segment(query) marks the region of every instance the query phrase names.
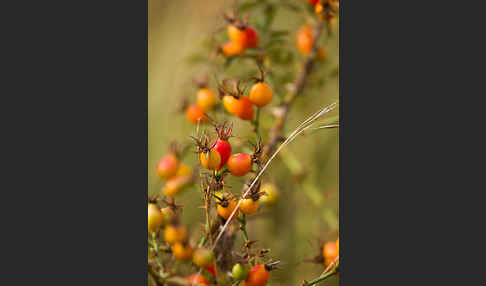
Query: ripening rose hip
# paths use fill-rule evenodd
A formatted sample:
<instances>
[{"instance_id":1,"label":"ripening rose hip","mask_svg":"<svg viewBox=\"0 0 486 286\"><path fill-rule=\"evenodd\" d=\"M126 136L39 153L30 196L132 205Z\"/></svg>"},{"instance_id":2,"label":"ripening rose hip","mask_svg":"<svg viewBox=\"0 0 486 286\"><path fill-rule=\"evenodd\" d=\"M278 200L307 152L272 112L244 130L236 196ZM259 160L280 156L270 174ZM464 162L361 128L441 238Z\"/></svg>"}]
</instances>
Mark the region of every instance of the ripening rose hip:
<instances>
[{"instance_id":1,"label":"ripening rose hip","mask_svg":"<svg viewBox=\"0 0 486 286\"><path fill-rule=\"evenodd\" d=\"M194 252L193 257L193 263L199 267L205 267L211 265L214 261L214 255L212 251L206 248L199 248Z\"/></svg>"},{"instance_id":2,"label":"ripening rose hip","mask_svg":"<svg viewBox=\"0 0 486 286\"><path fill-rule=\"evenodd\" d=\"M228 219L236 207L237 203L235 199L233 198L231 199L225 203L221 204L218 204L217 209L219 216L226 220L227 219ZM237 217L238 217L239 210L238 209L235 213L235 214L232 219L234 219Z\"/></svg>"},{"instance_id":3,"label":"ripening rose hip","mask_svg":"<svg viewBox=\"0 0 486 286\"><path fill-rule=\"evenodd\" d=\"M228 36L231 41L236 42L241 44L243 41L241 40L245 37L245 33L244 30L240 29L233 25L228 25L227 28L227 32Z\"/></svg>"},{"instance_id":4,"label":"ripening rose hip","mask_svg":"<svg viewBox=\"0 0 486 286\"><path fill-rule=\"evenodd\" d=\"M278 200L280 195L275 185L271 183L265 183L260 187L260 191L265 193L260 197L259 201L264 204L270 206L275 204Z\"/></svg>"},{"instance_id":5,"label":"ripening rose hip","mask_svg":"<svg viewBox=\"0 0 486 286\"><path fill-rule=\"evenodd\" d=\"M218 138L213 148L215 151L219 153L221 159L218 167L217 170L221 169L226 163L228 160L231 154L232 149L230 144L227 140L223 140L219 138Z\"/></svg>"},{"instance_id":6,"label":"ripening rose hip","mask_svg":"<svg viewBox=\"0 0 486 286\"><path fill-rule=\"evenodd\" d=\"M176 156L176 155L171 153L163 157L158 163L156 168L158 176L162 179L167 179L174 176L176 173L178 169L179 165L179 161Z\"/></svg>"},{"instance_id":7,"label":"ripening rose hip","mask_svg":"<svg viewBox=\"0 0 486 286\"><path fill-rule=\"evenodd\" d=\"M239 29L239 28L233 25L229 25L227 28L227 32L228 36L232 42L237 43L243 47L244 49L247 48L253 48L257 47L259 42L259 38L257 33L253 28L248 26L243 29Z\"/></svg>"},{"instance_id":8,"label":"ripening rose hip","mask_svg":"<svg viewBox=\"0 0 486 286\"><path fill-rule=\"evenodd\" d=\"M207 111L213 108L217 103L217 98L216 96L210 89L206 88L201 88L197 93L197 104L203 111Z\"/></svg>"},{"instance_id":9,"label":"ripening rose hip","mask_svg":"<svg viewBox=\"0 0 486 286\"><path fill-rule=\"evenodd\" d=\"M302 26L299 30L296 37L298 50L304 55L306 56L310 54L312 50L313 42L313 36L312 29L308 26Z\"/></svg>"},{"instance_id":10,"label":"ripening rose hip","mask_svg":"<svg viewBox=\"0 0 486 286\"><path fill-rule=\"evenodd\" d=\"M246 153L238 153L230 156L227 163L227 167L229 171L230 171L232 175L238 177L246 175L251 169L252 167L252 160L251 155L250 155Z\"/></svg>"},{"instance_id":11,"label":"ripening rose hip","mask_svg":"<svg viewBox=\"0 0 486 286\"><path fill-rule=\"evenodd\" d=\"M249 98L252 103L257 106L262 107L270 103L272 99L273 95L273 91L271 87L267 84L263 82L259 82L255 84L254 84L251 89Z\"/></svg>"},{"instance_id":12,"label":"ripening rose hip","mask_svg":"<svg viewBox=\"0 0 486 286\"><path fill-rule=\"evenodd\" d=\"M191 246L187 244L188 245L183 244L179 242L176 242L171 248L173 255L176 260L183 261L187 261L191 259L193 252L193 250Z\"/></svg>"},{"instance_id":13,"label":"ripening rose hip","mask_svg":"<svg viewBox=\"0 0 486 286\"><path fill-rule=\"evenodd\" d=\"M193 104L189 106L186 111L186 117L188 120L189 121L195 124L197 124L198 122L202 122L200 123L207 121L207 119L205 115L204 116L204 111L202 108L195 104Z\"/></svg>"},{"instance_id":14,"label":"ripening rose hip","mask_svg":"<svg viewBox=\"0 0 486 286\"><path fill-rule=\"evenodd\" d=\"M234 265L232 269L232 275L235 280L238 281L244 280L247 276L249 271L249 267L248 265L244 265L244 266L239 263L238 263Z\"/></svg>"},{"instance_id":15,"label":"ripening rose hip","mask_svg":"<svg viewBox=\"0 0 486 286\"><path fill-rule=\"evenodd\" d=\"M337 254L339 257L339 238L337 238L336 243Z\"/></svg>"},{"instance_id":16,"label":"ripening rose hip","mask_svg":"<svg viewBox=\"0 0 486 286\"><path fill-rule=\"evenodd\" d=\"M332 263L336 258L338 255L338 250L335 242L328 242L324 244L323 249L323 256L325 261L325 265L326 267Z\"/></svg>"},{"instance_id":17,"label":"ripening rose hip","mask_svg":"<svg viewBox=\"0 0 486 286\"><path fill-rule=\"evenodd\" d=\"M315 5L320 1L318 0L307 0L307 2L313 5Z\"/></svg>"},{"instance_id":18,"label":"ripening rose hip","mask_svg":"<svg viewBox=\"0 0 486 286\"><path fill-rule=\"evenodd\" d=\"M205 285L209 286L210 284L208 280L201 274L200 273L196 273L191 275L186 279L189 281L190 285Z\"/></svg>"},{"instance_id":19,"label":"ripening rose hip","mask_svg":"<svg viewBox=\"0 0 486 286\"><path fill-rule=\"evenodd\" d=\"M178 226L172 225L168 225L165 229L164 234L164 238L167 243L172 244L176 243L177 242L182 242L186 240L187 236L187 230L185 226L181 225L176 225Z\"/></svg>"},{"instance_id":20,"label":"ripening rose hip","mask_svg":"<svg viewBox=\"0 0 486 286\"><path fill-rule=\"evenodd\" d=\"M240 118L244 120L253 120L254 111L252 103L250 99L246 96L241 96L240 98L236 98L230 95L225 95L223 98L223 105L228 112L235 115Z\"/></svg>"},{"instance_id":21,"label":"ripening rose hip","mask_svg":"<svg viewBox=\"0 0 486 286\"><path fill-rule=\"evenodd\" d=\"M177 171L175 175L176 177L183 176L191 176L192 174L192 168L189 166L183 163L180 163Z\"/></svg>"},{"instance_id":22,"label":"ripening rose hip","mask_svg":"<svg viewBox=\"0 0 486 286\"><path fill-rule=\"evenodd\" d=\"M226 43L221 47L222 53L223 51L224 56L229 57L239 55L243 53L245 49L244 48L241 44L236 42L231 41Z\"/></svg>"},{"instance_id":23,"label":"ripening rose hip","mask_svg":"<svg viewBox=\"0 0 486 286\"><path fill-rule=\"evenodd\" d=\"M236 107L235 114L235 115L241 119L246 120L252 120L254 115L254 109L252 103L248 97L246 96L241 96Z\"/></svg>"},{"instance_id":24,"label":"ripening rose hip","mask_svg":"<svg viewBox=\"0 0 486 286\"><path fill-rule=\"evenodd\" d=\"M163 223L164 219L164 217L161 211L157 205L149 202L148 207L148 231L150 232L154 232L158 230Z\"/></svg>"},{"instance_id":25,"label":"ripening rose hip","mask_svg":"<svg viewBox=\"0 0 486 286\"><path fill-rule=\"evenodd\" d=\"M220 165L221 161L221 156L216 150L212 149L209 152L205 153L200 153L200 161L202 166L210 170L217 170Z\"/></svg>"},{"instance_id":26,"label":"ripening rose hip","mask_svg":"<svg viewBox=\"0 0 486 286\"><path fill-rule=\"evenodd\" d=\"M251 27L247 26L245 30L245 42L244 46L248 48L255 48L257 47L259 42L259 38L257 32Z\"/></svg>"},{"instance_id":27,"label":"ripening rose hip","mask_svg":"<svg viewBox=\"0 0 486 286\"><path fill-rule=\"evenodd\" d=\"M246 278L243 283L243 286L262 286L266 285L270 277L270 272L264 267L266 266L261 264L259 265L253 266L250 270L247 277Z\"/></svg>"},{"instance_id":28,"label":"ripening rose hip","mask_svg":"<svg viewBox=\"0 0 486 286\"><path fill-rule=\"evenodd\" d=\"M227 112L231 114L235 114L238 104L238 99L230 95L224 95L222 99L223 105Z\"/></svg>"},{"instance_id":29,"label":"ripening rose hip","mask_svg":"<svg viewBox=\"0 0 486 286\"><path fill-rule=\"evenodd\" d=\"M241 212L247 215L253 214L257 212L259 207L259 203L258 200L254 200L251 198L247 198L249 199L242 199L240 205L239 210L240 208Z\"/></svg>"},{"instance_id":30,"label":"ripening rose hip","mask_svg":"<svg viewBox=\"0 0 486 286\"><path fill-rule=\"evenodd\" d=\"M176 195L187 186L192 182L192 180L191 176L176 176L168 180L165 184L163 188L163 193L168 196L173 197Z\"/></svg>"},{"instance_id":31,"label":"ripening rose hip","mask_svg":"<svg viewBox=\"0 0 486 286\"><path fill-rule=\"evenodd\" d=\"M205 269L207 271L214 276L216 275L216 272L214 264L212 265L206 266Z\"/></svg>"},{"instance_id":32,"label":"ripening rose hip","mask_svg":"<svg viewBox=\"0 0 486 286\"><path fill-rule=\"evenodd\" d=\"M163 224L162 224L163 226L170 223L176 216L176 215L174 211L171 207L165 207L160 210L164 217Z\"/></svg>"}]
</instances>

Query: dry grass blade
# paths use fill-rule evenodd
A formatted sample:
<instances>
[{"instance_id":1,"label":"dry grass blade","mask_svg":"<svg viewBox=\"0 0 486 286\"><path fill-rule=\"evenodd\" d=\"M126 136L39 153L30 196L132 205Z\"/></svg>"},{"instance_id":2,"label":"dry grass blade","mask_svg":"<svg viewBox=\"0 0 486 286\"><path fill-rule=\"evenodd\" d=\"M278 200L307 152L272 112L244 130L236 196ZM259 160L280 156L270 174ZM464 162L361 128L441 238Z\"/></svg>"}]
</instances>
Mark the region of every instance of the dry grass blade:
<instances>
[{"instance_id":1,"label":"dry grass blade","mask_svg":"<svg viewBox=\"0 0 486 286\"><path fill-rule=\"evenodd\" d=\"M313 128L313 130L316 130L328 128L332 128L339 127L339 125L338 124L335 124L331 125L326 125Z\"/></svg>"}]
</instances>

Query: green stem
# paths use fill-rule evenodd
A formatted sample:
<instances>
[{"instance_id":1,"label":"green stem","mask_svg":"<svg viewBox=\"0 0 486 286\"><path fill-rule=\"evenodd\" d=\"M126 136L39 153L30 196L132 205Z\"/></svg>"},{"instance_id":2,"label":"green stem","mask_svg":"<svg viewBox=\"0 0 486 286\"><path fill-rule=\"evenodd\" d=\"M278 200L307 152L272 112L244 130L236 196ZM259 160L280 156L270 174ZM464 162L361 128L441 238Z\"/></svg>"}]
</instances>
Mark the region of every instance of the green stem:
<instances>
[{"instance_id":1,"label":"green stem","mask_svg":"<svg viewBox=\"0 0 486 286\"><path fill-rule=\"evenodd\" d=\"M240 223L240 229L242 230L243 236L245 240L245 243L249 241L248 234L246 230L246 215L243 214L241 220L239 217L238 220Z\"/></svg>"},{"instance_id":2,"label":"green stem","mask_svg":"<svg viewBox=\"0 0 486 286\"><path fill-rule=\"evenodd\" d=\"M334 266L332 270L328 272L326 272L322 274L317 278L310 281L304 283L302 286L309 286L314 285L324 280L325 280L335 274L336 274L339 264L339 260L338 263Z\"/></svg>"},{"instance_id":3,"label":"green stem","mask_svg":"<svg viewBox=\"0 0 486 286\"><path fill-rule=\"evenodd\" d=\"M260 139L259 129L260 113L260 107L257 107L256 110L256 116L254 121L252 122L254 127L254 130L257 136L257 139Z\"/></svg>"},{"instance_id":4,"label":"green stem","mask_svg":"<svg viewBox=\"0 0 486 286\"><path fill-rule=\"evenodd\" d=\"M207 236L203 236L200 241L199 243L199 247L203 247L205 244L207 240Z\"/></svg>"}]
</instances>

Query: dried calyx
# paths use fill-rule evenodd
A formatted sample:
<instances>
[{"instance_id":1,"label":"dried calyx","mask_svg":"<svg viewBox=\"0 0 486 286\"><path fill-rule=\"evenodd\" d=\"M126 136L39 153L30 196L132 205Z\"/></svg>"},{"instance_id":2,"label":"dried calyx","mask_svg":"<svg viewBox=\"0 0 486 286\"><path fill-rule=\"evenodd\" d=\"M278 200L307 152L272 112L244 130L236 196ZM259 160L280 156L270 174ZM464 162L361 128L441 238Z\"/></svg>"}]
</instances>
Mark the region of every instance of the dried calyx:
<instances>
[{"instance_id":1,"label":"dried calyx","mask_svg":"<svg viewBox=\"0 0 486 286\"><path fill-rule=\"evenodd\" d=\"M228 193L226 193L221 197L215 194L212 195L218 200L218 204L225 208L229 206L229 201L233 199L232 195Z\"/></svg>"},{"instance_id":2,"label":"dried calyx","mask_svg":"<svg viewBox=\"0 0 486 286\"><path fill-rule=\"evenodd\" d=\"M213 125L217 134L218 138L222 140L227 141L232 135L233 124L225 122L221 124L216 124L218 123L214 122Z\"/></svg>"},{"instance_id":3,"label":"dried calyx","mask_svg":"<svg viewBox=\"0 0 486 286\"><path fill-rule=\"evenodd\" d=\"M207 192L207 189L213 195L215 191L224 189L224 180L223 182L224 172L221 176L217 176L205 175L201 178L203 184L203 188L202 188L204 192Z\"/></svg>"},{"instance_id":4,"label":"dried calyx","mask_svg":"<svg viewBox=\"0 0 486 286\"><path fill-rule=\"evenodd\" d=\"M147 200L149 201L147 202L154 204L156 204L158 199L158 197L159 196L155 195Z\"/></svg>"},{"instance_id":5,"label":"dried calyx","mask_svg":"<svg viewBox=\"0 0 486 286\"><path fill-rule=\"evenodd\" d=\"M278 263L279 265L280 261L274 261L276 262L271 262L264 264L265 269L270 272L271 271L277 269L278 269Z\"/></svg>"},{"instance_id":6,"label":"dried calyx","mask_svg":"<svg viewBox=\"0 0 486 286\"><path fill-rule=\"evenodd\" d=\"M230 24L236 27L241 30L244 30L248 25L248 19L242 20L244 19L238 18L238 17L235 12L227 12L223 14L223 18Z\"/></svg>"},{"instance_id":7,"label":"dried calyx","mask_svg":"<svg viewBox=\"0 0 486 286\"><path fill-rule=\"evenodd\" d=\"M261 157L263 149L263 146L260 139L256 144L251 142L249 142L250 146L251 144L254 150L253 154L251 156L253 162L258 165L259 170L262 166L263 161L262 163Z\"/></svg>"},{"instance_id":8,"label":"dried calyx","mask_svg":"<svg viewBox=\"0 0 486 286\"><path fill-rule=\"evenodd\" d=\"M237 99L238 99L243 95L243 91L240 88L240 80L232 79L224 79L220 85L218 82L217 87L218 91L220 99L221 99L225 96L231 96Z\"/></svg>"},{"instance_id":9,"label":"dried calyx","mask_svg":"<svg viewBox=\"0 0 486 286\"><path fill-rule=\"evenodd\" d=\"M255 184L254 184L252 188L243 198L244 199L250 198L254 201L258 201L260 197L266 193L262 191L260 191L261 182L260 180ZM245 194L246 193L246 189L243 193Z\"/></svg>"},{"instance_id":10,"label":"dried calyx","mask_svg":"<svg viewBox=\"0 0 486 286\"><path fill-rule=\"evenodd\" d=\"M201 138L193 137L195 136L190 136L195 142L197 149L196 153L200 154L201 153L207 153L214 147L215 143L216 142L211 143L211 141L209 137L208 137L206 133L201 134Z\"/></svg>"}]
</instances>

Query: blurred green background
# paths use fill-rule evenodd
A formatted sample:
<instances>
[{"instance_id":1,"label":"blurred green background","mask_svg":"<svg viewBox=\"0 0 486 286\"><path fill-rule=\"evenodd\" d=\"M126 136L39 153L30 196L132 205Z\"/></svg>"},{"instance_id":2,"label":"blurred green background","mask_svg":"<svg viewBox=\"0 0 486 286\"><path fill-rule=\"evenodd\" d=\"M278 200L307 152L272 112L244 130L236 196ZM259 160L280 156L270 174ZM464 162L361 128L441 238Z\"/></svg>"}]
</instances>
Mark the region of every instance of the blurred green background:
<instances>
[{"instance_id":1,"label":"blurred green background","mask_svg":"<svg viewBox=\"0 0 486 286\"><path fill-rule=\"evenodd\" d=\"M281 200L272 208L262 208L259 215L248 222L249 238L258 240L258 247L271 249L271 256L282 261L280 269L272 272L271 285L300 285L303 279L311 280L323 271L323 265L301 262L319 254L319 241L336 240L338 232L338 129L326 129L301 135L285 149L284 156L274 160L264 175L264 181L275 182L281 194ZM181 101L185 96L194 104L196 89L191 84L192 77L201 75L208 70L203 66L192 66L187 64L186 57L192 53L201 49L200 44L208 35L225 27L222 15L235 2L229 1L149 0L148 77L148 168L149 196L159 192L164 184L155 175L155 167L159 159L167 153L168 144L172 139L184 144L189 142L189 135L195 135L195 126L187 121L183 113L178 111ZM298 124L320 108L338 101L338 40L337 26L331 37L324 36L327 43L328 59L315 67L315 75L308 81L312 88L296 100L286 125L286 134L292 131ZM201 195L196 186L185 191L177 201L185 204L183 221L192 231L192 242L200 238L200 224L204 222L203 210L196 208L202 204ZM314 20L305 9L298 13L279 8L273 26L291 31L287 37L289 48L295 52L296 62L304 61L295 48L295 33L301 25ZM250 124L233 117L228 117L235 125L235 134L244 139L250 138L248 131ZM265 107L262 111L262 134L272 125L271 107ZM228 176L228 181L233 185L232 192L239 193L243 180ZM189 155L183 162L197 166L196 156ZM337 285L337 278L331 278L321 284ZM282 2L298 2L298 6L305 7L306 0ZM289 72L298 72L298 66L291 66ZM338 108L329 115L337 115ZM296 173L306 174L302 179ZM239 69L235 62L232 69ZM214 89L214 80L210 86ZM237 245L242 245L239 239Z\"/></svg>"}]
</instances>

